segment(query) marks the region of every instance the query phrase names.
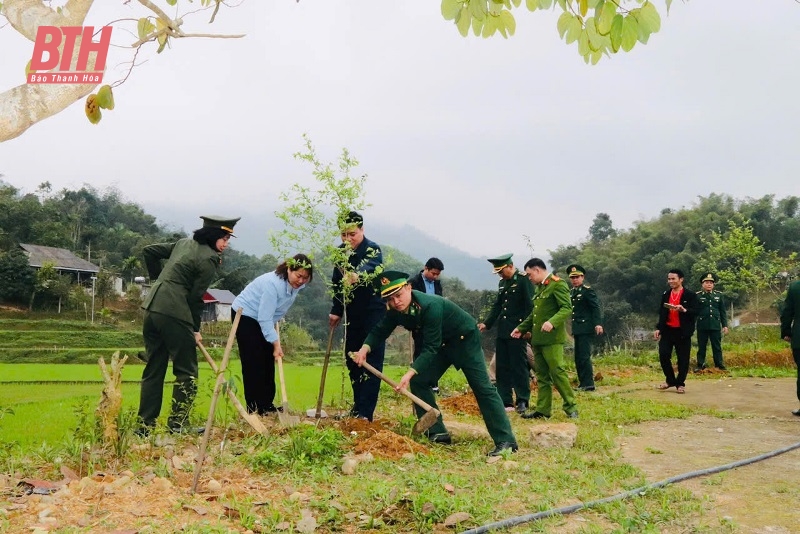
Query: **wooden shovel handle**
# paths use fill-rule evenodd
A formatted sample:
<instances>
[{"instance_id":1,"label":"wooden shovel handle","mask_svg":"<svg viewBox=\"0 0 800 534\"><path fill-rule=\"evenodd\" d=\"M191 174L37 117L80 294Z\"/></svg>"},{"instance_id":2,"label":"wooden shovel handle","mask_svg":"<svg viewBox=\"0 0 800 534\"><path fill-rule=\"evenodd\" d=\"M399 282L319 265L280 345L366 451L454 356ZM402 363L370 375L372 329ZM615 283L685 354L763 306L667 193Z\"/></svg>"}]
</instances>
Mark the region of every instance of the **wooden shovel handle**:
<instances>
[{"instance_id":1,"label":"wooden shovel handle","mask_svg":"<svg viewBox=\"0 0 800 534\"><path fill-rule=\"evenodd\" d=\"M321 415L327 371L331 353L335 327L330 327L328 342L322 370L319 392L316 407L315 418L320 420Z\"/></svg>"},{"instance_id":2,"label":"wooden shovel handle","mask_svg":"<svg viewBox=\"0 0 800 534\"><path fill-rule=\"evenodd\" d=\"M411 399L415 403L426 411L436 410L432 406L421 399L409 391L405 388L402 388L397 391ZM396 389L398 387L396 383L365 361L361 365L373 374L391 386Z\"/></svg>"}]
</instances>

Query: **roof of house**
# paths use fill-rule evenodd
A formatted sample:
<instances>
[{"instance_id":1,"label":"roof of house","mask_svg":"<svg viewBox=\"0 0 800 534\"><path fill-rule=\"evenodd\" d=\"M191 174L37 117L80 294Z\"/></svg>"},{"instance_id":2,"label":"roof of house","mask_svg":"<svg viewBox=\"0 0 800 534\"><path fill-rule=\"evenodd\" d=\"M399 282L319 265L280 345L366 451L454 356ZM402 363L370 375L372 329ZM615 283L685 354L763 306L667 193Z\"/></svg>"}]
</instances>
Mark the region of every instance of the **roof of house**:
<instances>
[{"instance_id":1,"label":"roof of house","mask_svg":"<svg viewBox=\"0 0 800 534\"><path fill-rule=\"evenodd\" d=\"M233 302L236 297L231 291L222 289L208 289L206 293L210 295L217 301L221 304L229 305L233 303Z\"/></svg>"},{"instance_id":2,"label":"roof of house","mask_svg":"<svg viewBox=\"0 0 800 534\"><path fill-rule=\"evenodd\" d=\"M100 268L88 261L80 258L70 251L66 249L21 243L20 246L28 255L28 262L30 266L40 268L46 263L51 263L55 265L56 269L80 272L85 272L98 273Z\"/></svg>"}]
</instances>

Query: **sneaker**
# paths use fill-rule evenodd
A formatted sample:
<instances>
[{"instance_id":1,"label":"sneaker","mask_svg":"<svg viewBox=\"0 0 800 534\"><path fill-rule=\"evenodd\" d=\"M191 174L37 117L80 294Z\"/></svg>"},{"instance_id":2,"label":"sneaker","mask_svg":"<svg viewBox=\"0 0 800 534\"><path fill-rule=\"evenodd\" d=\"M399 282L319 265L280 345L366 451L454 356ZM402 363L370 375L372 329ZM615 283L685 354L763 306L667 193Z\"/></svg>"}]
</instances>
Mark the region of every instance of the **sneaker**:
<instances>
[{"instance_id":1,"label":"sneaker","mask_svg":"<svg viewBox=\"0 0 800 534\"><path fill-rule=\"evenodd\" d=\"M452 445L452 439L450 434L445 432L446 433L441 433L430 435L428 439L430 442L445 445Z\"/></svg>"},{"instance_id":2,"label":"sneaker","mask_svg":"<svg viewBox=\"0 0 800 534\"><path fill-rule=\"evenodd\" d=\"M518 446L516 442L500 442L492 451L487 454L491 457L497 456L501 456L505 450L509 450L513 453L518 451Z\"/></svg>"},{"instance_id":3,"label":"sneaker","mask_svg":"<svg viewBox=\"0 0 800 534\"><path fill-rule=\"evenodd\" d=\"M527 419L546 419L550 418L550 416L537 411L532 411L534 412L525 413L521 415L522 418Z\"/></svg>"},{"instance_id":4,"label":"sneaker","mask_svg":"<svg viewBox=\"0 0 800 534\"><path fill-rule=\"evenodd\" d=\"M515 410L517 413L521 414L525 413L528 409L528 403L525 401L518 401Z\"/></svg>"}]
</instances>

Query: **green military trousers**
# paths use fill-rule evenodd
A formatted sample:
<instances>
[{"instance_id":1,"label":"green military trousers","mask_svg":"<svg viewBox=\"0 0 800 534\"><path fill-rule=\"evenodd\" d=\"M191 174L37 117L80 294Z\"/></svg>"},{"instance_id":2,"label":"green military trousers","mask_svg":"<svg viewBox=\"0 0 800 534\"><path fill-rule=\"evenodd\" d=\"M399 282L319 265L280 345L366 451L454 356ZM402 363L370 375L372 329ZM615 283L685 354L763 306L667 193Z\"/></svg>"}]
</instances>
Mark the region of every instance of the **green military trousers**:
<instances>
[{"instance_id":1,"label":"green military trousers","mask_svg":"<svg viewBox=\"0 0 800 534\"><path fill-rule=\"evenodd\" d=\"M575 398L569 380L565 365L562 343L551 345L533 345L535 364L535 370L538 381L538 391L536 411L547 416L551 416L552 406L552 386L555 385L563 400L563 409L568 415L576 411Z\"/></svg>"},{"instance_id":2,"label":"green military trousers","mask_svg":"<svg viewBox=\"0 0 800 534\"><path fill-rule=\"evenodd\" d=\"M149 427L154 426L161 410L165 377L170 358L173 358L173 373L175 377L175 383L173 387L171 412L168 421L169 428L179 430L187 421L197 389L198 366L195 339L192 325L161 313L145 311L143 324L143 334L147 356L147 362L143 372L138 415L142 425Z\"/></svg>"},{"instance_id":3,"label":"green military trousers","mask_svg":"<svg viewBox=\"0 0 800 534\"><path fill-rule=\"evenodd\" d=\"M452 365L463 372L475 396L486 427L496 446L502 443L512 443L516 442L508 417L496 388L490 381L480 342L480 332L476 329L461 339L442 347L437 354L433 363L426 372L414 376L409 383L411 392L438 410L435 394L430 388L436 384L448 368ZM440 415L436 424L427 431L430 436L447 432ZM421 417L426 412L415 404L416 416Z\"/></svg>"}]
</instances>

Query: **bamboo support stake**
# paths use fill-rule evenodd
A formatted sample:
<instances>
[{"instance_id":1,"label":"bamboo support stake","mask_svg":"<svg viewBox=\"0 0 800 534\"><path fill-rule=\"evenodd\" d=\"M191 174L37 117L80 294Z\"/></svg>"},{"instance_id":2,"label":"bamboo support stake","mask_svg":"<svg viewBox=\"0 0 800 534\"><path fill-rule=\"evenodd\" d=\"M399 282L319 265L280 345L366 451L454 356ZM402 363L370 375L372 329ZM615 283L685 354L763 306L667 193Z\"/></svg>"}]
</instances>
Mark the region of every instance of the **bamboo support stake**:
<instances>
[{"instance_id":1,"label":"bamboo support stake","mask_svg":"<svg viewBox=\"0 0 800 534\"><path fill-rule=\"evenodd\" d=\"M266 436L268 432L266 427L256 415L247 412L232 389L228 388L226 389L229 399L237 411L246 422L256 431L261 434ZM220 375L220 371L212 357L211 357L202 343L198 342L198 346L209 364L216 375Z\"/></svg>"},{"instance_id":2,"label":"bamboo support stake","mask_svg":"<svg viewBox=\"0 0 800 534\"><path fill-rule=\"evenodd\" d=\"M204 432L197 458L195 464L195 471L190 493L194 495L198 484L209 438L215 415L217 401L223 384L225 380L224 373L227 367L235 335L242 313L242 308L239 308L236 313L219 369L208 417L206 423Z\"/></svg>"}]
</instances>

